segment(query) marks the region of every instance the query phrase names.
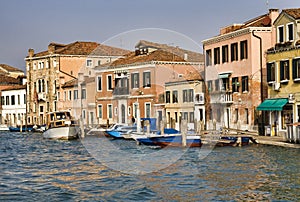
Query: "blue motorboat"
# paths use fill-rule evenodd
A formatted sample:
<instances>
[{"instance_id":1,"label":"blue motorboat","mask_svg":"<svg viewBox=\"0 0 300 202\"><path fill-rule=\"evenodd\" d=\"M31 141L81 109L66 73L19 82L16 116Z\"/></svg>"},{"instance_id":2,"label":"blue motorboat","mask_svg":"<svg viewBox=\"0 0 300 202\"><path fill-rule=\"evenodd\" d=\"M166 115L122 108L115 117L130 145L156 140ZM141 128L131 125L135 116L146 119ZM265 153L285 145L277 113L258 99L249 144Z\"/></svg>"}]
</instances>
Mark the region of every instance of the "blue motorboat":
<instances>
[{"instance_id":1,"label":"blue motorboat","mask_svg":"<svg viewBox=\"0 0 300 202\"><path fill-rule=\"evenodd\" d=\"M24 125L22 127L22 132L28 132L32 131L34 126L32 125L26 125L28 126ZM17 127L10 126L9 129L10 132L21 132L21 126L15 126Z\"/></svg>"}]
</instances>

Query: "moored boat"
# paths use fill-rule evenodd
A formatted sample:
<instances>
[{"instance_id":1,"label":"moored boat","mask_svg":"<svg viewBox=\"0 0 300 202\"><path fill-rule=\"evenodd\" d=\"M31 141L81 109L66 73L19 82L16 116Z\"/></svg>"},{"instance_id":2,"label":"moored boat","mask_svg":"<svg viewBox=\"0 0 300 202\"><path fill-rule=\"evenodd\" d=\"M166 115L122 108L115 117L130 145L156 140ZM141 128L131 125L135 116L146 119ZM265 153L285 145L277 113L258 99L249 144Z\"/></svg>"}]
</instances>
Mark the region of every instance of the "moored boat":
<instances>
[{"instance_id":1,"label":"moored boat","mask_svg":"<svg viewBox=\"0 0 300 202\"><path fill-rule=\"evenodd\" d=\"M33 125L25 125L21 126L17 126L13 127L15 126L10 126L9 129L10 132L29 132L33 130Z\"/></svg>"},{"instance_id":2,"label":"moored boat","mask_svg":"<svg viewBox=\"0 0 300 202\"><path fill-rule=\"evenodd\" d=\"M43 133L43 137L45 138L52 139L57 139L68 140L75 139L79 138L80 130L76 121L71 118L71 115L69 111L61 111L57 112L51 112L47 114L47 122L46 129Z\"/></svg>"}]
</instances>

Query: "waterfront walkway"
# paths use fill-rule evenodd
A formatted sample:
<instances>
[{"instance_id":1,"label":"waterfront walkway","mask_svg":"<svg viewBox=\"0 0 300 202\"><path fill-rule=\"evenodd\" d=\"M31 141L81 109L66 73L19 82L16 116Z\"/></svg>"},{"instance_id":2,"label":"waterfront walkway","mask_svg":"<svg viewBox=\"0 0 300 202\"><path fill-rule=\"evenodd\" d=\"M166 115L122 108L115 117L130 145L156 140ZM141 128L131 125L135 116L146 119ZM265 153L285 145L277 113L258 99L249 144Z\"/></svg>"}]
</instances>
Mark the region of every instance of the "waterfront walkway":
<instances>
[{"instance_id":1,"label":"waterfront walkway","mask_svg":"<svg viewBox=\"0 0 300 202\"><path fill-rule=\"evenodd\" d=\"M253 136L259 144L270 145L286 147L293 148L299 148L300 150L300 144L289 143L284 141L283 137L275 136L260 136L257 135Z\"/></svg>"}]
</instances>

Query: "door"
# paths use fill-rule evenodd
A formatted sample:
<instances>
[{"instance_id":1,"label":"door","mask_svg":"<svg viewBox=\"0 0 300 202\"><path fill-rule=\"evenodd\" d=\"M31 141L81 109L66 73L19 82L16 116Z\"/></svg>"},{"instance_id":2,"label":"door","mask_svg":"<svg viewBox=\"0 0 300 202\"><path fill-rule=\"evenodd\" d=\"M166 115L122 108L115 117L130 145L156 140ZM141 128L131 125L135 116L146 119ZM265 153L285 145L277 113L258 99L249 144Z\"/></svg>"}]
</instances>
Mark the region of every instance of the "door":
<instances>
[{"instance_id":1,"label":"door","mask_svg":"<svg viewBox=\"0 0 300 202\"><path fill-rule=\"evenodd\" d=\"M122 104L121 107L121 121L122 123L126 123L125 118L126 120L126 112L125 108L126 108L124 104Z\"/></svg>"}]
</instances>

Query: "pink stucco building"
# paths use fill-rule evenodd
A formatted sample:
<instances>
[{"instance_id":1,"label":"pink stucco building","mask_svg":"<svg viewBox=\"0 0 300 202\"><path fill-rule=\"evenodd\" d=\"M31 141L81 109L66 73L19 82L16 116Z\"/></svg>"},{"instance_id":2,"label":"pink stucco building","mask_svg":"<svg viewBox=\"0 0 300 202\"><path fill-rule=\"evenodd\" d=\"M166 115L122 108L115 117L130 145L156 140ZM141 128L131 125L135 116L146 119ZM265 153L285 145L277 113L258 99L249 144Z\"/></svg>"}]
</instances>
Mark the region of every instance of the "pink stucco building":
<instances>
[{"instance_id":1,"label":"pink stucco building","mask_svg":"<svg viewBox=\"0 0 300 202\"><path fill-rule=\"evenodd\" d=\"M275 30L272 25L280 13L277 9L270 9L268 13L257 17L241 24L234 24L220 29L219 35L202 41L205 55L205 67L206 71L205 78L208 90L210 93L210 99L211 109L209 115L209 120L216 120L218 127L224 127L234 128L238 127L249 130L257 129L258 124L261 120L256 108L267 95L266 72L266 65L265 51L276 43L276 35Z\"/></svg>"}]
</instances>

